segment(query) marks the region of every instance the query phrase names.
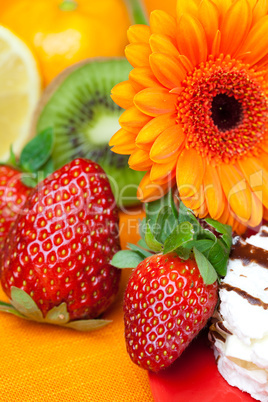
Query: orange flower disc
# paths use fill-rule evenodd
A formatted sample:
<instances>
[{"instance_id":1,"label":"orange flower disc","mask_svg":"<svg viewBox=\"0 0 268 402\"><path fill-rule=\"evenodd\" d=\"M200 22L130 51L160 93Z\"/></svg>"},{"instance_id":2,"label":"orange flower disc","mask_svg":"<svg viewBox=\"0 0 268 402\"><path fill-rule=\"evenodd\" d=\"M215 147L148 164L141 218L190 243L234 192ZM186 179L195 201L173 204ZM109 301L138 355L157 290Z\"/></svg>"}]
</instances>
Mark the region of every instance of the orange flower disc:
<instances>
[{"instance_id":1,"label":"orange flower disc","mask_svg":"<svg viewBox=\"0 0 268 402\"><path fill-rule=\"evenodd\" d=\"M232 225L236 232L240 233L248 226L258 226L268 215L268 66L268 3L256 0L178 0L176 15L170 15L163 11L152 11L150 18L150 26L131 26L128 33L130 43L126 49L126 56L134 68L130 74L129 80L112 89L112 96L115 102L126 109L120 120L122 129L111 138L110 144L115 152L130 154L130 168L147 171L138 191L140 200L149 201L158 198L176 183L181 200L199 216L203 217L207 214L220 221Z\"/></svg>"}]
</instances>

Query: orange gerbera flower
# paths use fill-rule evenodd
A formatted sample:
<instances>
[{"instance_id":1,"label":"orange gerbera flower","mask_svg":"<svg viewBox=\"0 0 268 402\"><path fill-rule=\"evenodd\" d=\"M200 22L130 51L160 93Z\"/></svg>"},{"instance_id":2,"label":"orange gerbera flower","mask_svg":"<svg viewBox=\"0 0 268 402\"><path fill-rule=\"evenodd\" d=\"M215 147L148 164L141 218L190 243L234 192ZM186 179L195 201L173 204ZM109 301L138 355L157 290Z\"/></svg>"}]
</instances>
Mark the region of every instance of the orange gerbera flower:
<instances>
[{"instance_id":1,"label":"orange gerbera flower","mask_svg":"<svg viewBox=\"0 0 268 402\"><path fill-rule=\"evenodd\" d=\"M256 226L268 215L268 6L265 0L179 0L177 4L177 16L171 16L162 11L153 11L150 17L150 26L140 25L131 26L127 34L130 42L126 49L126 57L134 68L129 75L129 80L112 88L112 99L126 110L119 121L122 128L109 141L113 151L122 154L130 154L129 165L136 170L147 171L138 191L140 200L148 201L161 196L171 186L177 185L180 196L186 206L193 209L197 216L203 217L208 214L215 219L232 225L234 230L241 231L241 225Z\"/></svg>"}]
</instances>

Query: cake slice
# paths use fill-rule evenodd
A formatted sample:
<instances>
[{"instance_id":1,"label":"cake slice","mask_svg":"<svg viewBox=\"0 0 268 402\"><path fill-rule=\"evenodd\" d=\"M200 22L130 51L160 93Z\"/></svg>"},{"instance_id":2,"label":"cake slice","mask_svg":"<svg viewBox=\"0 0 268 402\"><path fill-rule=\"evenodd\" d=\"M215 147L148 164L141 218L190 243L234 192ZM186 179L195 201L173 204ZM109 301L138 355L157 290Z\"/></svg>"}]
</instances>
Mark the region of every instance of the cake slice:
<instances>
[{"instance_id":1,"label":"cake slice","mask_svg":"<svg viewBox=\"0 0 268 402\"><path fill-rule=\"evenodd\" d=\"M239 237L234 238L227 273L220 286L220 303L210 328L209 338L212 342L219 372L229 384L249 393L257 400L264 402L268 402L268 226L262 226L259 232L246 239Z\"/></svg>"}]
</instances>

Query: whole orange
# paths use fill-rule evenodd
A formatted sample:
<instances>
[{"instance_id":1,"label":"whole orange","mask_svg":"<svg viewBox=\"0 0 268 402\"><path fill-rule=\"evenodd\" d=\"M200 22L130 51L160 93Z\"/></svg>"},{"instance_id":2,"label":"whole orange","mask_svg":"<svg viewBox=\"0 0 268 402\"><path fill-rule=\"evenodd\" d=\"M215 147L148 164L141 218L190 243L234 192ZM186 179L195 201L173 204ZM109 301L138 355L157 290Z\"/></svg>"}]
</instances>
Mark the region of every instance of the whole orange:
<instances>
[{"instance_id":1,"label":"whole orange","mask_svg":"<svg viewBox=\"0 0 268 402\"><path fill-rule=\"evenodd\" d=\"M10 29L29 45L39 63L44 86L48 84L56 75L69 65L89 57L102 56L124 56L124 48L128 42L126 34L130 21L124 0L12 0L6 2L4 7L0 10L0 23Z\"/></svg>"}]
</instances>

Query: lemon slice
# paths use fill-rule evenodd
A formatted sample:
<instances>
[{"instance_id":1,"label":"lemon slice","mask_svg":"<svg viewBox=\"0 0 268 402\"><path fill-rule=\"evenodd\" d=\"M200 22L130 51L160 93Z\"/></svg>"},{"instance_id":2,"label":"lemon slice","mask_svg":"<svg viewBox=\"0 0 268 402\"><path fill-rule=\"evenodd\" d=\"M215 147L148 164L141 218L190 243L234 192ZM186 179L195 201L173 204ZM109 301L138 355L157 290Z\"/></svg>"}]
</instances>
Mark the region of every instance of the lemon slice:
<instances>
[{"instance_id":1,"label":"lemon slice","mask_svg":"<svg viewBox=\"0 0 268 402\"><path fill-rule=\"evenodd\" d=\"M29 131L32 116L40 95L41 89L41 81L36 62L31 52L24 42L6 28L0 25L0 145L0 160L3 161L7 160L9 156L10 146L13 145L14 153L18 154L29 137L30 129Z\"/></svg>"}]
</instances>

